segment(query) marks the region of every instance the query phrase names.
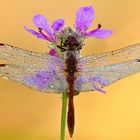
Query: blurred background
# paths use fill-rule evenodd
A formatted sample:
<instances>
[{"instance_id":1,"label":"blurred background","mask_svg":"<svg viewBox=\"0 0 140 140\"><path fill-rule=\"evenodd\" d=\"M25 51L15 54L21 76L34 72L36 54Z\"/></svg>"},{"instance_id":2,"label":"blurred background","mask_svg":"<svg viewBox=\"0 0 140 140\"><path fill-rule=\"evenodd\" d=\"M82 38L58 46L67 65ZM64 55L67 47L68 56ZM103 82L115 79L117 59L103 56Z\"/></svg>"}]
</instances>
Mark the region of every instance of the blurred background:
<instances>
[{"instance_id":1,"label":"blurred background","mask_svg":"<svg viewBox=\"0 0 140 140\"><path fill-rule=\"evenodd\" d=\"M57 18L62 17L65 19L65 26L73 26L75 19L75 13L79 7L90 5L94 7L95 11L95 20L90 28L91 29L97 27L98 23L102 24L102 28L107 29L113 29L113 34L110 38L102 39L89 38L81 53L83 55L90 55L96 53L118 49L126 46L140 42L140 0L135 0L131 1L125 0L71 0L48 0L36 1L32 0L26 1L20 0L6 0L1 2L0 15L0 42L4 42L22 48L38 52L47 52L46 42L38 39L25 31L23 27L26 25L31 28L35 29L32 21L32 17L37 14L41 14L45 15L50 24ZM98 92L81 93L80 95L75 97L75 112L76 118L75 133L72 139L75 140L140 140L140 83L140 72L103 89L108 93L104 95ZM58 140L60 131L61 101L61 95L51 94L42 94L39 92L15 83L0 79L0 140ZM66 129L66 140L70 140L68 132Z\"/></svg>"}]
</instances>

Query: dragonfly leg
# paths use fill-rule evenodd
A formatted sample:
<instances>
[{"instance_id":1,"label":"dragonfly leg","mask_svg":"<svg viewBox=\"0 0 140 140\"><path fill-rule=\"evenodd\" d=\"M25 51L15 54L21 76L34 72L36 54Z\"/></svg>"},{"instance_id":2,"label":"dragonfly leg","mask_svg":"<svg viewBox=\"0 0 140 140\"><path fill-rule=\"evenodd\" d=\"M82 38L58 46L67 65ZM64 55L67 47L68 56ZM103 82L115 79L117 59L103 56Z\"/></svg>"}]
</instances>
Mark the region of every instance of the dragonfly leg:
<instances>
[{"instance_id":1,"label":"dragonfly leg","mask_svg":"<svg viewBox=\"0 0 140 140\"><path fill-rule=\"evenodd\" d=\"M77 49L78 50L82 49L82 46L78 46Z\"/></svg>"},{"instance_id":2,"label":"dragonfly leg","mask_svg":"<svg viewBox=\"0 0 140 140\"><path fill-rule=\"evenodd\" d=\"M81 93L77 90L74 91L74 96L76 96L80 94Z\"/></svg>"},{"instance_id":3,"label":"dragonfly leg","mask_svg":"<svg viewBox=\"0 0 140 140\"><path fill-rule=\"evenodd\" d=\"M63 48L63 47L58 45L57 47L62 50L60 51L63 52L64 52L68 49Z\"/></svg>"}]
</instances>

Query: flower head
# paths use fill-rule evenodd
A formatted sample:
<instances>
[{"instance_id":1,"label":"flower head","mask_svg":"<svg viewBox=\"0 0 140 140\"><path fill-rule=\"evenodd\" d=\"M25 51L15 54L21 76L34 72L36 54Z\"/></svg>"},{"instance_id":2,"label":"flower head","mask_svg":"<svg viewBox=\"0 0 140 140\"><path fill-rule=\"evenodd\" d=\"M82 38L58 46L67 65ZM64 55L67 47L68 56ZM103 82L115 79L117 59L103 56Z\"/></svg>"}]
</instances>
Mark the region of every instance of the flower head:
<instances>
[{"instance_id":1,"label":"flower head","mask_svg":"<svg viewBox=\"0 0 140 140\"><path fill-rule=\"evenodd\" d=\"M94 10L91 6L87 6L85 7L81 7L76 13L75 26L74 28L68 27L64 27L64 19L59 18L59 19L54 21L51 27L48 23L48 22L44 16L39 14L34 16L33 19L34 24L38 29L38 31L33 30L25 26L25 29L29 32L36 36L37 38L41 39L46 40L49 42L49 46L51 49L49 53L51 55L58 56L57 50L58 51L64 45L68 45L69 47L73 47L75 44L76 43L80 50L83 45L84 40L89 36L97 38L105 38L110 36L111 34L112 36L112 31L110 30L101 29L101 25L99 23L97 27L97 28L90 31L87 31L94 19L94 14L95 14ZM57 47L60 46L62 46L61 47ZM72 39L72 43L71 41Z\"/></svg>"}]
</instances>

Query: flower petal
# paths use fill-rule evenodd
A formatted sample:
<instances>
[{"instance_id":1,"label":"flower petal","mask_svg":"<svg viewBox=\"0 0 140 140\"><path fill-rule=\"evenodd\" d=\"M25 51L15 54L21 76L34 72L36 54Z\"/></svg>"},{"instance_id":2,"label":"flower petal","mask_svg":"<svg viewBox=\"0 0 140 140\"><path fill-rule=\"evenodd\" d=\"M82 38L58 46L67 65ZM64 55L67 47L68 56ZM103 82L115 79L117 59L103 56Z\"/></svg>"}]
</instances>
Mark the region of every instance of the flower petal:
<instances>
[{"instance_id":1,"label":"flower petal","mask_svg":"<svg viewBox=\"0 0 140 140\"><path fill-rule=\"evenodd\" d=\"M35 17L34 15L33 21L36 27L37 26L39 28L40 28L46 32L50 37L53 37L53 34L49 25L46 19L43 15L36 15Z\"/></svg>"},{"instance_id":2,"label":"flower petal","mask_svg":"<svg viewBox=\"0 0 140 140\"><path fill-rule=\"evenodd\" d=\"M87 33L85 33L85 36L92 36L98 38L106 38L112 35L112 30L96 29L94 30L93 30Z\"/></svg>"},{"instance_id":3,"label":"flower petal","mask_svg":"<svg viewBox=\"0 0 140 140\"><path fill-rule=\"evenodd\" d=\"M81 30L87 30L91 24L94 18L94 11L92 7L90 6L86 7L82 7L77 11L76 16L76 21L75 22L77 30L78 28L81 32Z\"/></svg>"},{"instance_id":4,"label":"flower petal","mask_svg":"<svg viewBox=\"0 0 140 140\"><path fill-rule=\"evenodd\" d=\"M55 21L54 21L52 25L52 27L54 31L58 31L60 28L64 26L64 20L63 19L59 19Z\"/></svg>"},{"instance_id":5,"label":"flower petal","mask_svg":"<svg viewBox=\"0 0 140 140\"><path fill-rule=\"evenodd\" d=\"M24 29L29 32L36 36L36 37L41 39L48 40L47 37L46 37L39 33L33 30L28 28L29 27L24 26Z\"/></svg>"}]
</instances>

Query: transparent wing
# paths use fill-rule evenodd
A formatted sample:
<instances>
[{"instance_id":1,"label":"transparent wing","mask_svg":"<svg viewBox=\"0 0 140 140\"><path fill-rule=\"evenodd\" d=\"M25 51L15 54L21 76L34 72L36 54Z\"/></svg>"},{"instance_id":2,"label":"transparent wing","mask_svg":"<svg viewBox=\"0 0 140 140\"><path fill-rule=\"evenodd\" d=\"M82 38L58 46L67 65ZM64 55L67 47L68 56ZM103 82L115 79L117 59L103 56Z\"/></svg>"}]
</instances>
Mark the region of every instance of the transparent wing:
<instances>
[{"instance_id":1,"label":"transparent wing","mask_svg":"<svg viewBox=\"0 0 140 140\"><path fill-rule=\"evenodd\" d=\"M47 67L49 63L54 63L55 70L63 68L63 64L64 64L63 60L59 58L56 59L56 57L49 55L46 53L47 54L40 53L29 51L19 48L9 45L0 43L0 59L1 59L5 60L11 64L12 62L12 64L21 65L22 67L26 67L26 68L34 70L33 69L35 70L33 71L38 71L44 69L48 69L48 67Z\"/></svg>"},{"instance_id":2,"label":"transparent wing","mask_svg":"<svg viewBox=\"0 0 140 140\"><path fill-rule=\"evenodd\" d=\"M140 58L140 43L133 45L120 49L113 51L97 54L89 56L87 56L80 58L78 62L79 64L78 68L79 66L80 68L83 64L84 66L84 68L93 67L97 66L110 65L115 63L124 62L129 60L138 59Z\"/></svg>"},{"instance_id":3,"label":"transparent wing","mask_svg":"<svg viewBox=\"0 0 140 140\"><path fill-rule=\"evenodd\" d=\"M4 44L0 44L0 59L6 60L6 61L11 64L4 64L0 65L0 76L5 79L11 80L25 85L34 89L44 92L48 92L61 93L66 90L68 86L67 85L66 79L64 75L64 61L61 59L50 55L46 53L47 54L38 53L18 48L10 45Z\"/></svg>"},{"instance_id":4,"label":"transparent wing","mask_svg":"<svg viewBox=\"0 0 140 140\"><path fill-rule=\"evenodd\" d=\"M46 92L61 93L67 90L68 85L67 84L66 79L63 72L59 72L54 70L48 71L40 71L37 73L33 70L26 69L26 68L19 65L9 64L1 64L0 67L0 77L2 77L4 79L10 80L27 86L34 89L38 90L42 92Z\"/></svg>"},{"instance_id":5,"label":"transparent wing","mask_svg":"<svg viewBox=\"0 0 140 140\"><path fill-rule=\"evenodd\" d=\"M83 66L83 70L82 68L79 76L77 76L77 79L75 83L75 88L76 90L85 92L88 91L97 90L103 92L105 92L100 89L111 84L121 79L140 71L140 60L130 60L125 62L108 65L103 66L99 66L87 68Z\"/></svg>"}]
</instances>

